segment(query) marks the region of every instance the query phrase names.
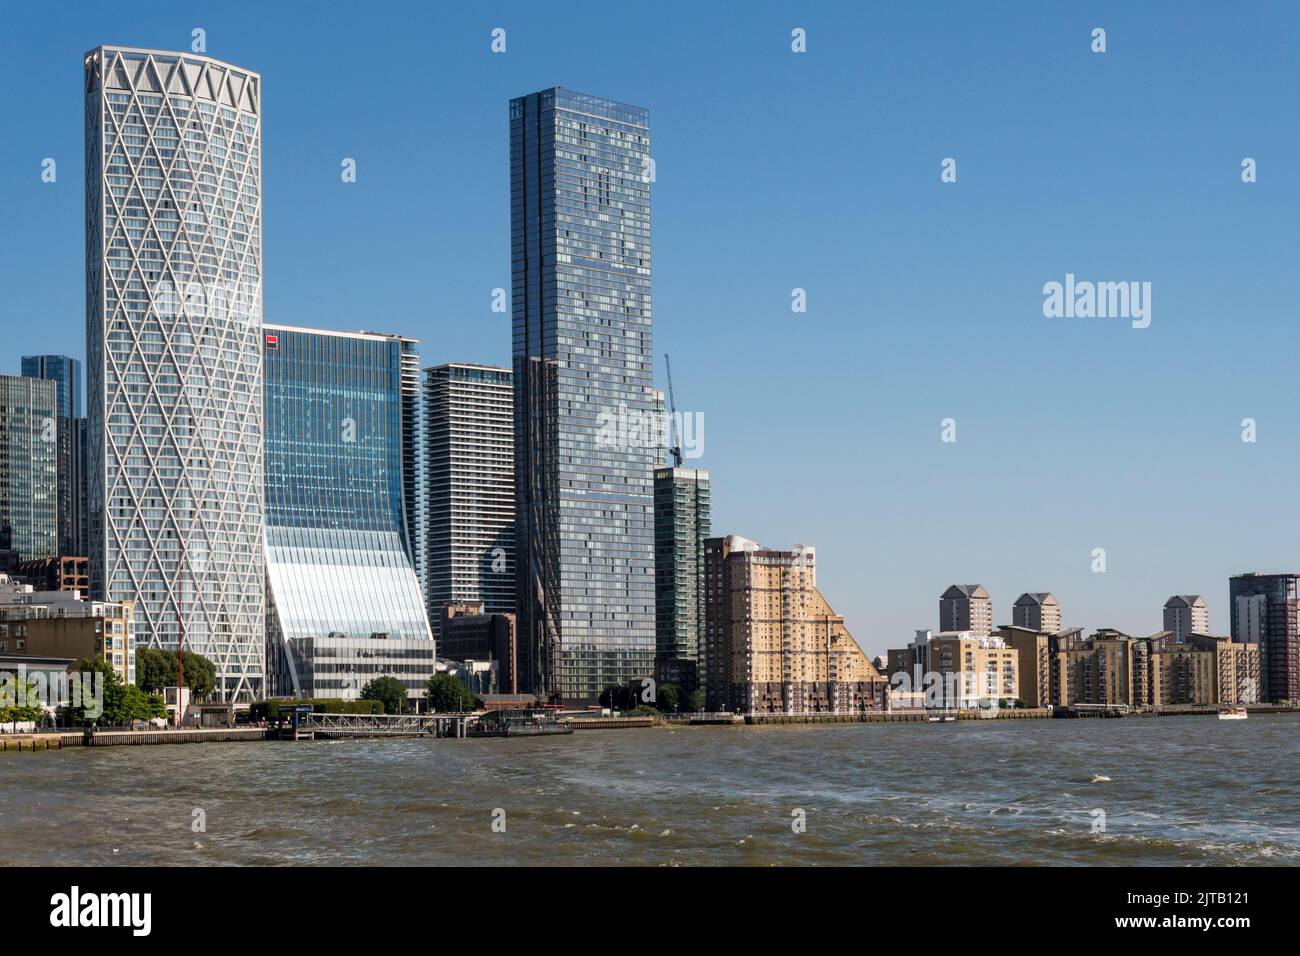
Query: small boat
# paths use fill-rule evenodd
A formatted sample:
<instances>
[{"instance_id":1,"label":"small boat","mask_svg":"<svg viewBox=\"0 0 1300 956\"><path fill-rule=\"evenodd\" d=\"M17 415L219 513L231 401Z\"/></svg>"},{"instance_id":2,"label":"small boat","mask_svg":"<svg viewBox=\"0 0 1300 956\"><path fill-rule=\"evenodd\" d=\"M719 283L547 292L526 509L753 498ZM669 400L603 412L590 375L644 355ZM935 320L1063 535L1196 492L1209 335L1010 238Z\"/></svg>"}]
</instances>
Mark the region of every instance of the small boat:
<instances>
[{"instance_id":1,"label":"small boat","mask_svg":"<svg viewBox=\"0 0 1300 956\"><path fill-rule=\"evenodd\" d=\"M1218 716L1219 720L1243 720L1248 718L1247 708L1243 706L1232 706L1219 711Z\"/></svg>"},{"instance_id":2,"label":"small boat","mask_svg":"<svg viewBox=\"0 0 1300 956\"><path fill-rule=\"evenodd\" d=\"M466 737L510 737L573 734L573 727L570 721L545 710L526 710L512 711L499 710L489 712L471 723L466 729Z\"/></svg>"},{"instance_id":3,"label":"small boat","mask_svg":"<svg viewBox=\"0 0 1300 956\"><path fill-rule=\"evenodd\" d=\"M929 722L936 723L954 722L958 719L955 716L947 715L941 716L933 716L928 718Z\"/></svg>"}]
</instances>

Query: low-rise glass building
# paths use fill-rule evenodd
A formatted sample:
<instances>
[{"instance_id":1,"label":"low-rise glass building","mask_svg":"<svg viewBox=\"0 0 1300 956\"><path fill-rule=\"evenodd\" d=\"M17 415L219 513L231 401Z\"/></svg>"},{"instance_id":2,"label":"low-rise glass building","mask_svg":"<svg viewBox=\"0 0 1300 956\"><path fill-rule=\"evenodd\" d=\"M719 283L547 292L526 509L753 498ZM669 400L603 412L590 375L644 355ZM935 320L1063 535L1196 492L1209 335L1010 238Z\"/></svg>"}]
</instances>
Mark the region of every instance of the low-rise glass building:
<instances>
[{"instance_id":1,"label":"low-rise glass building","mask_svg":"<svg viewBox=\"0 0 1300 956\"><path fill-rule=\"evenodd\" d=\"M418 695L433 672L434 645L413 563L408 519L414 486L406 474L416 436L410 377L419 367L409 360L417 344L414 339L371 333L348 333L270 325L264 327L267 614L267 655L273 696L354 698L372 677L394 675Z\"/></svg>"}]
</instances>

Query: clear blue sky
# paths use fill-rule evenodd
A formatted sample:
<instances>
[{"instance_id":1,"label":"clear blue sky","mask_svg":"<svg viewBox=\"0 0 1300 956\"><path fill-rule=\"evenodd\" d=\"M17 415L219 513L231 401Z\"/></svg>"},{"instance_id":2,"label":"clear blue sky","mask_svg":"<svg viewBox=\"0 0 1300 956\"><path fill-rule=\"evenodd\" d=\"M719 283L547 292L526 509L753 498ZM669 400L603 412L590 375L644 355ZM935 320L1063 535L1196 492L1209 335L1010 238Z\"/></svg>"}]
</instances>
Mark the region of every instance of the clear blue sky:
<instances>
[{"instance_id":1,"label":"clear blue sky","mask_svg":"<svg viewBox=\"0 0 1300 956\"><path fill-rule=\"evenodd\" d=\"M1153 632L1170 593L1204 593L1215 632L1227 632L1227 575L1242 570L1300 570L1296 385L1300 20L1295 4L1082 3L806 4L413 3L219 3L8 3L0 17L0 76L7 92L0 146L0 369L16 372L23 352L84 352L81 53L102 42L187 50L194 26L207 30L208 53L263 73L266 317L277 322L398 331L422 338L425 364L461 359L510 364L509 317L489 311L491 289L509 286L507 99L557 84L649 107L657 172L652 201L656 352L671 351L679 406L705 413L705 458L714 478L715 531L740 533L775 547L817 545L820 587L870 654L903 643L913 627L936 626L938 594L951 582L985 584L1001 624L1022 590L1053 590L1069 625ZM1152 282L1152 324L1043 317L1041 287L1069 272L1090 280ZM790 52L790 29L807 28L808 53ZM357 159L358 183L340 182L341 158ZM58 160L58 183L40 182L42 158ZM958 160L958 182L940 183L942 158ZM489 52L492 28L507 29L507 53ZM1242 158L1258 160L1258 183L1241 183ZM808 312L791 313L791 288L807 289ZM957 419L957 443L940 443L942 418ZM1090 31L1107 29L1107 53L1090 53ZM1091 573L1092 548L1107 549L1108 572ZM1242 443L1240 421L1257 419L1258 442Z\"/></svg>"}]
</instances>

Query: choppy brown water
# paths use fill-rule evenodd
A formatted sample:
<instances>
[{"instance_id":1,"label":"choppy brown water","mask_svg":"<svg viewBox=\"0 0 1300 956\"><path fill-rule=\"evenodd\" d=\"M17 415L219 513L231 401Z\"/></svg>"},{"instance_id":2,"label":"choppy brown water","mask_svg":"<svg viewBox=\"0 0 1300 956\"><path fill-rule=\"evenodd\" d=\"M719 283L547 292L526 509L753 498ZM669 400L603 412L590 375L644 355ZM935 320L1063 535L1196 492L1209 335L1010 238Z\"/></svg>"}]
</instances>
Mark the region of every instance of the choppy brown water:
<instances>
[{"instance_id":1,"label":"choppy brown water","mask_svg":"<svg viewBox=\"0 0 1300 956\"><path fill-rule=\"evenodd\" d=\"M1300 718L1253 716L1247 721L1184 718L662 729L596 732L529 740L408 740L231 744L75 749L60 752L0 753L0 865L402 864L881 865L914 864L1300 864ZM196 807L206 813L206 833L191 832ZM1105 811L1106 833L1091 832L1097 809ZM492 832L493 812L504 810L505 833ZM806 812L806 832L791 828L798 808Z\"/></svg>"}]
</instances>

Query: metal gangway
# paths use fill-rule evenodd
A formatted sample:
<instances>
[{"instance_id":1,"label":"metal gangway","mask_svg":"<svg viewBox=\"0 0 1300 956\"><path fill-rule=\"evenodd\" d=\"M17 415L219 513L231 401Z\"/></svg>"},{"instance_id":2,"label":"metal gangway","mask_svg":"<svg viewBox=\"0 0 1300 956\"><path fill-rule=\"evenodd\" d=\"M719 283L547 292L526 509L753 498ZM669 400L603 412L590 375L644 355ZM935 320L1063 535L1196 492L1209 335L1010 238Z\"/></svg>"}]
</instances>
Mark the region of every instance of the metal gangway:
<instances>
[{"instance_id":1,"label":"metal gangway","mask_svg":"<svg viewBox=\"0 0 1300 956\"><path fill-rule=\"evenodd\" d=\"M1128 704L1076 703L1069 706L1069 710L1076 716L1113 717L1127 717L1132 710Z\"/></svg>"},{"instance_id":2,"label":"metal gangway","mask_svg":"<svg viewBox=\"0 0 1300 956\"><path fill-rule=\"evenodd\" d=\"M463 737L468 714L410 714L386 715L303 712L299 711L281 719L277 724L276 735L282 739L326 739L380 737Z\"/></svg>"}]
</instances>

